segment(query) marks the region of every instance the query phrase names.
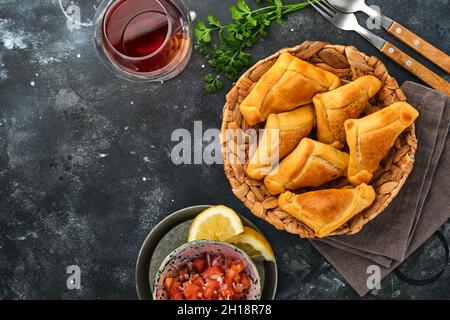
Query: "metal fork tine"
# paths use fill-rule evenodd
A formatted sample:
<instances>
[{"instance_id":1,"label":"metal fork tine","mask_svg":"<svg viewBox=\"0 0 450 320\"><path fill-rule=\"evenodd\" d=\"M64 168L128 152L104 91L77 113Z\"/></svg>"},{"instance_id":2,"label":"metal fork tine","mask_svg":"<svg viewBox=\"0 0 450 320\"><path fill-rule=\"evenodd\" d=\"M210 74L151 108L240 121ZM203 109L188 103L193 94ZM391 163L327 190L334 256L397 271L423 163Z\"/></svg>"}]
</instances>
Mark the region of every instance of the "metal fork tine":
<instances>
[{"instance_id":1,"label":"metal fork tine","mask_svg":"<svg viewBox=\"0 0 450 320\"><path fill-rule=\"evenodd\" d=\"M333 13L334 14L338 13L338 10L326 0L321 0L320 2L328 7Z\"/></svg>"},{"instance_id":2,"label":"metal fork tine","mask_svg":"<svg viewBox=\"0 0 450 320\"><path fill-rule=\"evenodd\" d=\"M325 18L330 21L331 21L332 17L315 4L317 2L315 1L308 0L309 4L315 8L315 10L316 10Z\"/></svg>"},{"instance_id":3,"label":"metal fork tine","mask_svg":"<svg viewBox=\"0 0 450 320\"><path fill-rule=\"evenodd\" d=\"M320 1L315 3L322 8L322 10L326 11L332 19L337 14L330 10L326 5L322 4L322 1Z\"/></svg>"}]
</instances>

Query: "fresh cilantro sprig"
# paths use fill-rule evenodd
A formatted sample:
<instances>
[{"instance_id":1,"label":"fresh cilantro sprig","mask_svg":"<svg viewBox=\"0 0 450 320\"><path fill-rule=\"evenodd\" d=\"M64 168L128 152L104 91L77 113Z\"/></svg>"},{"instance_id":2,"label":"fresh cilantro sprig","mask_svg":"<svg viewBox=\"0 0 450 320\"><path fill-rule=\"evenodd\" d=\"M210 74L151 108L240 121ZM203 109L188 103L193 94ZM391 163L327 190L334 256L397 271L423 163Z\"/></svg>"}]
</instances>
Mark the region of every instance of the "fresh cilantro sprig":
<instances>
[{"instance_id":1,"label":"fresh cilantro sprig","mask_svg":"<svg viewBox=\"0 0 450 320\"><path fill-rule=\"evenodd\" d=\"M207 21L198 21L195 30L196 43L195 48L207 58L208 65L212 68L212 72L204 76L205 88L208 93L213 93L219 91L223 88L222 76L232 81L236 81L245 67L249 66L250 62L250 54L244 50L252 47L255 43L258 37L267 35L267 29L274 21L280 24L283 22L283 17L292 12L299 10L308 6L308 2L286 5L284 5L282 0L265 0L267 6L253 9L247 4L245 0L238 0L236 4L230 7L230 11L233 22L225 24L219 21L215 16L211 14L207 17ZM258 4L260 0L255 0Z\"/></svg>"}]
</instances>

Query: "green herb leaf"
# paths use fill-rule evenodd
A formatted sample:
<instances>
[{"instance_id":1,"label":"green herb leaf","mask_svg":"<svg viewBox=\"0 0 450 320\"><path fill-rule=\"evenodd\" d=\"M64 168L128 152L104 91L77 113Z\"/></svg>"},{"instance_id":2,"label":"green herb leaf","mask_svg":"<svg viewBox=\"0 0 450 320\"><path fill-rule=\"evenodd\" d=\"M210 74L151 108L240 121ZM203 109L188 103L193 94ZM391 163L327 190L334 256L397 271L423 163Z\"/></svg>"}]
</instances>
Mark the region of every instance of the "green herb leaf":
<instances>
[{"instance_id":1,"label":"green herb leaf","mask_svg":"<svg viewBox=\"0 0 450 320\"><path fill-rule=\"evenodd\" d=\"M245 68L250 65L251 55L243 50L253 47L259 37L267 35L267 28L275 21L280 24L283 22L283 18L288 14L309 6L308 2L294 4L284 5L282 0L265 0L267 7L260 7L253 10L245 0L237 0L236 4L230 7L230 14L234 22L226 24L220 22L215 16L211 14L207 16L208 27L203 21L199 21L196 26L194 31L196 39L195 48L198 52L205 56L212 72L204 76L205 88L208 93L212 93L220 91L223 87L223 83L219 76L223 75L226 78L232 81L236 81ZM255 0L256 3L261 3L261 0ZM213 34L218 36L213 39Z\"/></svg>"},{"instance_id":2,"label":"green herb leaf","mask_svg":"<svg viewBox=\"0 0 450 320\"><path fill-rule=\"evenodd\" d=\"M209 14L207 18L207 20L210 26L213 27L221 28L222 27L220 22L218 21L216 17L211 14Z\"/></svg>"},{"instance_id":3,"label":"green herb leaf","mask_svg":"<svg viewBox=\"0 0 450 320\"><path fill-rule=\"evenodd\" d=\"M207 74L203 79L205 83L205 88L208 93L214 93L220 91L223 87L223 85L218 76L213 75L211 74Z\"/></svg>"},{"instance_id":4,"label":"green herb leaf","mask_svg":"<svg viewBox=\"0 0 450 320\"><path fill-rule=\"evenodd\" d=\"M274 5L276 6L276 10L277 19L276 19L278 24L282 24L282 13L283 5L282 0L274 0Z\"/></svg>"},{"instance_id":5,"label":"green herb leaf","mask_svg":"<svg viewBox=\"0 0 450 320\"><path fill-rule=\"evenodd\" d=\"M197 27L195 29L195 35L197 39L197 41L202 42L209 43L211 40L211 29L207 28L204 22L202 21L200 21L197 23Z\"/></svg>"},{"instance_id":6,"label":"green herb leaf","mask_svg":"<svg viewBox=\"0 0 450 320\"><path fill-rule=\"evenodd\" d=\"M231 15L234 21L239 21L243 18L244 14L244 13L239 10L236 6L231 6L230 9Z\"/></svg>"},{"instance_id":7,"label":"green herb leaf","mask_svg":"<svg viewBox=\"0 0 450 320\"><path fill-rule=\"evenodd\" d=\"M242 12L249 13L251 12L251 8L249 7L245 1L246 0L238 0L236 5L238 9L240 9Z\"/></svg>"}]
</instances>

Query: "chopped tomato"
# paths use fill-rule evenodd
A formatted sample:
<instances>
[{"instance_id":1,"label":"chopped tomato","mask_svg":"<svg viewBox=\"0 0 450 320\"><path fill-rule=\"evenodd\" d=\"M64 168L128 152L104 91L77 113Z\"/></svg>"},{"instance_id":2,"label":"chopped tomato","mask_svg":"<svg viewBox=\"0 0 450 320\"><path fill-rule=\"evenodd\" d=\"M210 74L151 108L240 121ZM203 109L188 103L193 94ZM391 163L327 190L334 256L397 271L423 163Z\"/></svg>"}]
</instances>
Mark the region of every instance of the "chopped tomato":
<instances>
[{"instance_id":1,"label":"chopped tomato","mask_svg":"<svg viewBox=\"0 0 450 320\"><path fill-rule=\"evenodd\" d=\"M170 295L170 299L173 300L185 300L183 296L182 292L172 292Z\"/></svg>"},{"instance_id":2,"label":"chopped tomato","mask_svg":"<svg viewBox=\"0 0 450 320\"><path fill-rule=\"evenodd\" d=\"M191 281L195 284L200 287L204 287L203 286L205 282L201 276L199 275L201 274L193 274L191 277Z\"/></svg>"},{"instance_id":3,"label":"chopped tomato","mask_svg":"<svg viewBox=\"0 0 450 320\"><path fill-rule=\"evenodd\" d=\"M245 268L243 264L239 261L233 263L232 268L233 269L238 273L242 272L244 269Z\"/></svg>"},{"instance_id":4,"label":"chopped tomato","mask_svg":"<svg viewBox=\"0 0 450 320\"><path fill-rule=\"evenodd\" d=\"M213 300L215 296L217 293L218 292L211 287L207 286L204 291L204 295L203 293L204 298L209 300Z\"/></svg>"},{"instance_id":5,"label":"chopped tomato","mask_svg":"<svg viewBox=\"0 0 450 320\"><path fill-rule=\"evenodd\" d=\"M245 274L241 274L241 277L240 282L243 286L244 290L246 290L250 288L251 287L249 278L248 278L247 274L243 273Z\"/></svg>"},{"instance_id":6,"label":"chopped tomato","mask_svg":"<svg viewBox=\"0 0 450 320\"><path fill-rule=\"evenodd\" d=\"M171 277L167 277L165 280L165 286L167 290L170 288L174 279Z\"/></svg>"},{"instance_id":7,"label":"chopped tomato","mask_svg":"<svg viewBox=\"0 0 450 320\"><path fill-rule=\"evenodd\" d=\"M195 284L190 281L188 281L183 284L183 289L185 297L189 300L193 300L198 298L198 293L200 293L202 288Z\"/></svg>"},{"instance_id":8,"label":"chopped tomato","mask_svg":"<svg viewBox=\"0 0 450 320\"><path fill-rule=\"evenodd\" d=\"M222 276L223 274L223 272L221 268L217 266L216 266L208 268L208 269L202 273L203 277L208 278L213 278L216 276Z\"/></svg>"},{"instance_id":9,"label":"chopped tomato","mask_svg":"<svg viewBox=\"0 0 450 320\"><path fill-rule=\"evenodd\" d=\"M210 279L207 279L206 281L206 285L204 285L208 288L211 288L213 290L219 290L221 285L219 281Z\"/></svg>"},{"instance_id":10,"label":"chopped tomato","mask_svg":"<svg viewBox=\"0 0 450 320\"><path fill-rule=\"evenodd\" d=\"M202 273L204 271L206 262L205 263L205 258L196 258L195 260L194 258L193 264L195 268L195 269L198 273Z\"/></svg>"},{"instance_id":11,"label":"chopped tomato","mask_svg":"<svg viewBox=\"0 0 450 320\"><path fill-rule=\"evenodd\" d=\"M207 263L205 257L196 258L192 262L193 268L189 268L183 266L175 277L168 277L163 281L170 300L216 300L220 299L233 300L238 300L243 298L246 292L250 287L250 281L245 270L245 265L240 261L235 261L221 256L217 256L212 259L210 256L208 261L213 261L212 266Z\"/></svg>"},{"instance_id":12,"label":"chopped tomato","mask_svg":"<svg viewBox=\"0 0 450 320\"><path fill-rule=\"evenodd\" d=\"M166 278L165 285L166 283L166 289L168 293L171 300L183 300L183 295L181 289L180 291L180 286L181 284L179 280L175 278ZM168 282L167 279L170 279Z\"/></svg>"}]
</instances>

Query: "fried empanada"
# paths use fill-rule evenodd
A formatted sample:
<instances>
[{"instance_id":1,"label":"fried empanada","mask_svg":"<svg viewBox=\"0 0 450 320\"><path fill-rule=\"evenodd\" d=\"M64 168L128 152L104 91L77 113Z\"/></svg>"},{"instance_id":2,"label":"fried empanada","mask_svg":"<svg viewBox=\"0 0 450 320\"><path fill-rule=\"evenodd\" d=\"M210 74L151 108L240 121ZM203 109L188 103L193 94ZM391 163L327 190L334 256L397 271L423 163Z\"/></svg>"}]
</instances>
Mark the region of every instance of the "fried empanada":
<instances>
[{"instance_id":1,"label":"fried empanada","mask_svg":"<svg viewBox=\"0 0 450 320\"><path fill-rule=\"evenodd\" d=\"M393 146L398 136L415 121L419 114L412 106L404 102L399 102L360 119L350 119L345 122L345 127L347 142L349 146L350 154L347 178L354 185L358 185L362 183L369 183L372 178L373 174L377 169L381 160L386 157L389 151Z\"/></svg>"},{"instance_id":2,"label":"fried empanada","mask_svg":"<svg viewBox=\"0 0 450 320\"><path fill-rule=\"evenodd\" d=\"M318 94L312 99L315 106L317 119L317 129L318 141L335 146L340 149L344 147L345 138L344 122L350 118L357 118L365 108L370 98L376 95L383 83L377 78L370 75L359 77L354 81L336 89L328 92Z\"/></svg>"},{"instance_id":3,"label":"fried empanada","mask_svg":"<svg viewBox=\"0 0 450 320\"><path fill-rule=\"evenodd\" d=\"M287 190L294 190L303 187L316 187L341 176L344 176L347 170L349 155L340 151L331 146L312 140L308 138L304 138L295 149L283 160L277 168L264 178L264 183L270 193L274 195L279 194Z\"/></svg>"},{"instance_id":4,"label":"fried empanada","mask_svg":"<svg viewBox=\"0 0 450 320\"><path fill-rule=\"evenodd\" d=\"M319 92L335 89L340 85L340 79L335 75L327 71L321 69L286 52L281 54L275 63L260 79L248 95L242 102L240 106L240 111L249 125L253 125L265 121L269 114L289 111L303 105L310 104L314 95Z\"/></svg>"},{"instance_id":5,"label":"fried empanada","mask_svg":"<svg viewBox=\"0 0 450 320\"><path fill-rule=\"evenodd\" d=\"M301 107L292 111L276 114L270 114L267 120L264 133L260 140L256 151L250 160L246 169L247 175L254 179L261 179L265 176L270 173L274 165L278 165L278 162L274 163L274 159L279 161L287 155L299 144L300 140L308 135L311 131L315 121L313 104L307 106ZM278 157L273 157L273 152L278 152ZM277 137L271 137L276 133Z\"/></svg>"},{"instance_id":6,"label":"fried empanada","mask_svg":"<svg viewBox=\"0 0 450 320\"><path fill-rule=\"evenodd\" d=\"M332 233L347 222L356 215L372 204L375 199L376 195L372 186L362 184L353 189L329 189L309 192L297 195L288 191L280 195L278 201L280 208L293 216L314 230L317 237L322 238Z\"/></svg>"}]
</instances>

